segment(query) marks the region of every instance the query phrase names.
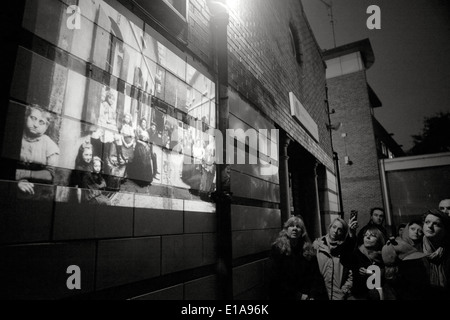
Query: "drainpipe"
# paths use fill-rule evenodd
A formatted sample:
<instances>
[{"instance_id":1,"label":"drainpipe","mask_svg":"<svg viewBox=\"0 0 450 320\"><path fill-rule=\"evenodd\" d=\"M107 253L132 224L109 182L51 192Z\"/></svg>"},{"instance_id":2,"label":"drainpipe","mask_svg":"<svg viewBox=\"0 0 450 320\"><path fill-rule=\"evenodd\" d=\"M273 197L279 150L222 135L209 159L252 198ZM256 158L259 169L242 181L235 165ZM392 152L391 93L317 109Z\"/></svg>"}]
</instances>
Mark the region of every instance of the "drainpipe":
<instances>
[{"instance_id":1,"label":"drainpipe","mask_svg":"<svg viewBox=\"0 0 450 320\"><path fill-rule=\"evenodd\" d=\"M281 228L286 220L287 221L291 214L290 209L291 211L289 180L289 170L288 159L289 161L288 150L289 144L291 143L291 139L284 133L280 136L281 143L280 150L281 151L280 158L280 165L279 169L280 177L280 194L281 224Z\"/></svg>"},{"instance_id":2,"label":"drainpipe","mask_svg":"<svg viewBox=\"0 0 450 320\"><path fill-rule=\"evenodd\" d=\"M216 190L211 197L216 203L217 229L217 249L218 259L217 270L220 300L233 300L232 230L231 223L231 206L232 196L230 182L230 176L231 170L227 160L228 159L226 143L222 143L221 147L223 154L223 163L217 163L217 179ZM211 24L214 47L214 65L217 71L216 97L218 108L218 128L225 142L227 135L227 129L229 129L228 63L228 38L227 33L229 21L229 14L228 9L225 4L219 1L208 1L207 3L211 13Z\"/></svg>"},{"instance_id":3,"label":"drainpipe","mask_svg":"<svg viewBox=\"0 0 450 320\"><path fill-rule=\"evenodd\" d=\"M319 178L317 170L318 168L319 162L316 161L314 165L314 176L315 192L316 212L314 220L314 236L317 237L321 237L322 235L321 211L320 208L319 186L318 179Z\"/></svg>"},{"instance_id":4,"label":"drainpipe","mask_svg":"<svg viewBox=\"0 0 450 320\"><path fill-rule=\"evenodd\" d=\"M390 205L389 191L386 177L385 160L380 158L379 163L379 168L381 180L382 190L383 200L386 217L386 223L389 229L391 235L397 234L396 233L395 227L393 221L393 217Z\"/></svg>"}]
</instances>

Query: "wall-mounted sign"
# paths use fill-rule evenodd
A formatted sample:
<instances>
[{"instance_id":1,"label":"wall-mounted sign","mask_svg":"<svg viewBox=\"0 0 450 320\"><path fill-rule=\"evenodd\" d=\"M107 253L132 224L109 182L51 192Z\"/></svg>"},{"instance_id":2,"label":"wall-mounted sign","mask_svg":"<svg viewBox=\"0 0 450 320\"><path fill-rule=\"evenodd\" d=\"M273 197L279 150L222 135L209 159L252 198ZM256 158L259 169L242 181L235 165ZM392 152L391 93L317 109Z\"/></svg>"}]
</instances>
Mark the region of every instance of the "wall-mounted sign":
<instances>
[{"instance_id":1,"label":"wall-mounted sign","mask_svg":"<svg viewBox=\"0 0 450 320\"><path fill-rule=\"evenodd\" d=\"M294 119L299 122L314 139L319 143L319 135L318 126L316 122L312 118L299 100L294 93L290 92L289 94L290 98L291 114Z\"/></svg>"}]
</instances>

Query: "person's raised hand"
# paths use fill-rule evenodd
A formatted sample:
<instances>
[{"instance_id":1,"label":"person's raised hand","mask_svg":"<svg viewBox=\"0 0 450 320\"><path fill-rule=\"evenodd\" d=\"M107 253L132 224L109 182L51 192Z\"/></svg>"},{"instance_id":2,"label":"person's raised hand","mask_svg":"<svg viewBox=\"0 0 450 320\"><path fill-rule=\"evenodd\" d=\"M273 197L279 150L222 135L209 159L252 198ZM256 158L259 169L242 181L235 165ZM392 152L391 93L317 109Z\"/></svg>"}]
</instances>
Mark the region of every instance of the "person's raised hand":
<instances>
[{"instance_id":1,"label":"person's raised hand","mask_svg":"<svg viewBox=\"0 0 450 320\"><path fill-rule=\"evenodd\" d=\"M348 223L349 227L350 234L353 236L356 235L356 231L358 227L358 223L357 218L356 216L350 219Z\"/></svg>"},{"instance_id":2,"label":"person's raised hand","mask_svg":"<svg viewBox=\"0 0 450 320\"><path fill-rule=\"evenodd\" d=\"M442 257L444 253L444 249L443 247L439 247L439 248L428 256L428 259L432 261L434 260L438 260Z\"/></svg>"}]
</instances>

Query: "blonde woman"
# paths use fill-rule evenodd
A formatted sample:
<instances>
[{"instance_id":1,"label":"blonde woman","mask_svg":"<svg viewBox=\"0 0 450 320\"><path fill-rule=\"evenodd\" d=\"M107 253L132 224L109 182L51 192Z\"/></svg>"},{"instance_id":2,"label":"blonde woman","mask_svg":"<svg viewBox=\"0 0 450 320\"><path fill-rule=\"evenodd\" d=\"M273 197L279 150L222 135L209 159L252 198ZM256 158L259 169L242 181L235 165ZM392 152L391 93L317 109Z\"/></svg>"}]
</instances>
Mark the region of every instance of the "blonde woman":
<instances>
[{"instance_id":1,"label":"blonde woman","mask_svg":"<svg viewBox=\"0 0 450 320\"><path fill-rule=\"evenodd\" d=\"M278 237L272 245L271 259L270 290L270 299L277 300L327 300L326 291L323 280L319 270L315 253L307 232L302 218L298 216L291 216L285 223Z\"/></svg>"},{"instance_id":2,"label":"blonde woman","mask_svg":"<svg viewBox=\"0 0 450 320\"><path fill-rule=\"evenodd\" d=\"M323 277L328 294L328 298L331 300L345 300L348 296L352 287L353 281L353 276L350 266L343 264L341 257L347 255L351 252L352 247L345 244L349 233L349 225L341 218L339 217L334 219L329 226L329 232L324 236L315 240L313 245L317 253L317 258L320 271Z\"/></svg>"}]
</instances>

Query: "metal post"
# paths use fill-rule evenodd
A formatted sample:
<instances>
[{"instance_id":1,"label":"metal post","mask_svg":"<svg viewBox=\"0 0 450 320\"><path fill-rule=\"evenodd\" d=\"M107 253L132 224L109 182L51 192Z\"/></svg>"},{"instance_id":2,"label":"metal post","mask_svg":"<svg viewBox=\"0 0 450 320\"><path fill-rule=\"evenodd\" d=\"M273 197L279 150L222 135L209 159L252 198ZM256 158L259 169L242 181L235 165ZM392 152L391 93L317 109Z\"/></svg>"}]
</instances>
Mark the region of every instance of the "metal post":
<instances>
[{"instance_id":1,"label":"metal post","mask_svg":"<svg viewBox=\"0 0 450 320\"><path fill-rule=\"evenodd\" d=\"M387 182L385 164L385 160L380 158L379 163L379 168L381 180L382 192L383 202L385 211L387 228L388 228L391 235L397 234L396 233L392 211L390 206L390 202L388 186Z\"/></svg>"},{"instance_id":2,"label":"metal post","mask_svg":"<svg viewBox=\"0 0 450 320\"><path fill-rule=\"evenodd\" d=\"M337 152L333 152L333 159L334 161L336 174L338 191L339 199L339 213L341 218L344 218L344 211L342 193L341 180L340 171L340 167L338 154Z\"/></svg>"},{"instance_id":3,"label":"metal post","mask_svg":"<svg viewBox=\"0 0 450 320\"><path fill-rule=\"evenodd\" d=\"M221 299L228 300L233 300L232 245L231 216L231 196L230 175L231 171L228 159L226 143L222 143L221 147L223 154L223 164L217 164L217 186L216 191L212 196L216 204L217 210L217 234L218 240L217 244L218 260L217 272L218 276ZM228 79L228 38L227 33L229 21L229 15L228 10L222 2L216 1L208 1L208 5L211 13L211 24L214 41L214 62L217 72L217 84L218 124L218 128L225 140L227 136L227 129L229 129L229 112Z\"/></svg>"},{"instance_id":4,"label":"metal post","mask_svg":"<svg viewBox=\"0 0 450 320\"><path fill-rule=\"evenodd\" d=\"M291 139L284 134L281 138L282 144L280 149L281 153L280 158L280 166L279 170L280 176L280 199L281 203L280 207L281 211L281 227L286 220L290 217L291 211L290 195L289 182L289 167L288 162L289 158L288 153L288 147L291 141Z\"/></svg>"},{"instance_id":5,"label":"metal post","mask_svg":"<svg viewBox=\"0 0 450 320\"><path fill-rule=\"evenodd\" d=\"M314 179L315 195L316 211L314 221L314 236L317 237L321 237L322 235L321 211L320 206L319 183L318 181L319 177L318 172L318 168L319 162L316 161L314 165L313 171L314 173Z\"/></svg>"}]
</instances>

